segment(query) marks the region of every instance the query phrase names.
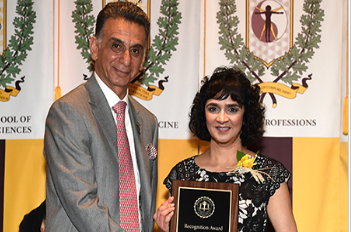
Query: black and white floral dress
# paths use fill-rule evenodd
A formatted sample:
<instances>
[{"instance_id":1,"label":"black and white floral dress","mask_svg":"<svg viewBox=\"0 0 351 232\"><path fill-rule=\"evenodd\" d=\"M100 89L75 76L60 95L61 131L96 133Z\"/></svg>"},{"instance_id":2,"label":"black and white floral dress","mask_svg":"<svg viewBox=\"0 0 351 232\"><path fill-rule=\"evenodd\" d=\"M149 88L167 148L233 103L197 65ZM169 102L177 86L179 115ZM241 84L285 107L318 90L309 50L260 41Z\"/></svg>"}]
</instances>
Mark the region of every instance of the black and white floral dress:
<instances>
[{"instance_id":1,"label":"black and white floral dress","mask_svg":"<svg viewBox=\"0 0 351 232\"><path fill-rule=\"evenodd\" d=\"M168 189L172 192L172 179L185 180L235 183L239 184L239 203L238 226L238 232L262 232L266 231L268 219L267 210L267 206L269 199L275 192L279 188L281 183L290 179L291 174L280 162L266 156L258 154L255 161L256 165L253 167L253 171L259 169L267 173L270 177L264 174L262 175L266 181L260 184L252 177L251 173L228 175L224 172L211 172L201 168L195 164L195 158L196 156L183 160L173 167L168 176L165 178L164 183Z\"/></svg>"}]
</instances>

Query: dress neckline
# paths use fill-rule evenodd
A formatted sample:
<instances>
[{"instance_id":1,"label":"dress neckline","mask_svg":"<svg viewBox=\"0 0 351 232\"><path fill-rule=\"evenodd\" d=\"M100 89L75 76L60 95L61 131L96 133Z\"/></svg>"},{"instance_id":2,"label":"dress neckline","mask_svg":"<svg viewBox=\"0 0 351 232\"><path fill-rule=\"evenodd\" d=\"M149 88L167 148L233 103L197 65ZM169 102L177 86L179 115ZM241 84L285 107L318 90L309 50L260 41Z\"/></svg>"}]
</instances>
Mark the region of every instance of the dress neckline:
<instances>
[{"instance_id":1,"label":"dress neckline","mask_svg":"<svg viewBox=\"0 0 351 232\"><path fill-rule=\"evenodd\" d=\"M205 171L207 173L214 175L218 175L222 176L231 171L233 170L228 170L228 172L213 172L206 169L202 168L196 164L195 159L196 156L193 156L192 159L194 163L195 167L196 168L201 171Z\"/></svg>"}]
</instances>

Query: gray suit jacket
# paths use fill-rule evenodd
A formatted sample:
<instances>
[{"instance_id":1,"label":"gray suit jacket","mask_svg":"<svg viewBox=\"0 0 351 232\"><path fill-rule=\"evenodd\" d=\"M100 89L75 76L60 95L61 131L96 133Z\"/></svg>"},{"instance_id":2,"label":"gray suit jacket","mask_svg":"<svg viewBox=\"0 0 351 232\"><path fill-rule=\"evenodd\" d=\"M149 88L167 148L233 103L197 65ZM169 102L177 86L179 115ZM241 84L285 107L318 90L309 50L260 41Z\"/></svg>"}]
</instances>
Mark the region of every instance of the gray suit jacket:
<instances>
[{"instance_id":1,"label":"gray suit jacket","mask_svg":"<svg viewBox=\"0 0 351 232\"><path fill-rule=\"evenodd\" d=\"M55 102L50 109L46 121L44 141L44 153L47 163L46 196L47 213L46 218L46 231L58 231L63 232L76 231L91 232L112 231L125 231L119 227L119 176L117 144L117 128L106 99L94 76L92 76L89 80ZM129 97L129 110L134 138L135 148L141 183L140 199L140 206L142 226L142 231L153 232L153 215L155 211L157 179L157 158L151 160L144 146L150 143L157 149L158 145L158 125L156 117L131 97Z\"/></svg>"}]
</instances>

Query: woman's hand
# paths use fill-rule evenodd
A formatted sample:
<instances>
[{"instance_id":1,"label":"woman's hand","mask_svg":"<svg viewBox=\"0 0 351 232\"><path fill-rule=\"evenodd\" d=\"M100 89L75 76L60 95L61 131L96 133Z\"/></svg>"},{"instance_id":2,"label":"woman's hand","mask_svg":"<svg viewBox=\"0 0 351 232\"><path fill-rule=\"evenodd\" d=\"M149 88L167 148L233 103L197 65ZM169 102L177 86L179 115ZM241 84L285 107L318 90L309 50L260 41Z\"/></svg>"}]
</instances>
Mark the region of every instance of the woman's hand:
<instances>
[{"instance_id":1,"label":"woman's hand","mask_svg":"<svg viewBox=\"0 0 351 232\"><path fill-rule=\"evenodd\" d=\"M168 232L169 230L169 223L174 213L175 208L173 203L174 197L169 197L168 200L161 204L158 208L156 212L153 217L156 223L162 232Z\"/></svg>"}]
</instances>

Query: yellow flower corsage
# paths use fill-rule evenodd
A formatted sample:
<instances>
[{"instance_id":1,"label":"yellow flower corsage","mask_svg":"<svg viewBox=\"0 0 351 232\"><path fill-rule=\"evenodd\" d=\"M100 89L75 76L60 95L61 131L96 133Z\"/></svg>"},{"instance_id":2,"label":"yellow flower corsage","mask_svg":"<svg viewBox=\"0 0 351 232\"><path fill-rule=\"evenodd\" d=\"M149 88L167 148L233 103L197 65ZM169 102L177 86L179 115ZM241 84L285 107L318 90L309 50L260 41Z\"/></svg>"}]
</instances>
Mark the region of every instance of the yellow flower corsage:
<instances>
[{"instance_id":1,"label":"yellow flower corsage","mask_svg":"<svg viewBox=\"0 0 351 232\"><path fill-rule=\"evenodd\" d=\"M249 154L244 155L240 160L238 160L237 168L238 167L244 167L252 169L253 166L256 165L255 160L256 156L252 158L251 157Z\"/></svg>"},{"instance_id":2,"label":"yellow flower corsage","mask_svg":"<svg viewBox=\"0 0 351 232\"><path fill-rule=\"evenodd\" d=\"M260 171L265 169L263 169L253 170L253 166L257 165L256 164L255 162L258 152L260 151L258 151L254 157L252 157L248 154L242 153L244 152L237 151L237 158L238 162L237 166L234 170L227 173L227 175L228 175L236 173L243 174L248 172L252 173L251 174L254 178L259 184L264 181L262 174L264 174L266 175L274 181L267 173Z\"/></svg>"}]
</instances>

